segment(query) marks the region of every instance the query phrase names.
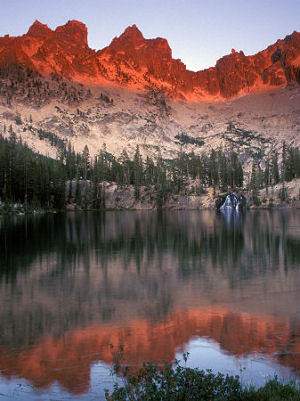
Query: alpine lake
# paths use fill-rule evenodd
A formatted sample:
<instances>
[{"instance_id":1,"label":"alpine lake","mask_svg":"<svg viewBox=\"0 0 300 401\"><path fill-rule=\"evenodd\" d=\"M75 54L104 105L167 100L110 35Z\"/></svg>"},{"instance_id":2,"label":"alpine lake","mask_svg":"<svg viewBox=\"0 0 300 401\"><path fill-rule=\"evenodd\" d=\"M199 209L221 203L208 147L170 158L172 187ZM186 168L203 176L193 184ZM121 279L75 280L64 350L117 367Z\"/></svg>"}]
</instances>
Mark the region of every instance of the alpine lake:
<instances>
[{"instance_id":1,"label":"alpine lake","mask_svg":"<svg viewBox=\"0 0 300 401\"><path fill-rule=\"evenodd\" d=\"M123 364L136 370L145 361L161 362L182 359L183 353L189 352L188 366L239 376L245 385L260 386L276 375L283 381L298 380L300 373L300 210L262 210L256 211L218 213L214 211L150 211L74 212L28 216L0 216L0 399L17 401L48 400L104 400L104 388L112 390L116 378L111 375L112 365L119 346L123 346Z\"/></svg>"}]
</instances>

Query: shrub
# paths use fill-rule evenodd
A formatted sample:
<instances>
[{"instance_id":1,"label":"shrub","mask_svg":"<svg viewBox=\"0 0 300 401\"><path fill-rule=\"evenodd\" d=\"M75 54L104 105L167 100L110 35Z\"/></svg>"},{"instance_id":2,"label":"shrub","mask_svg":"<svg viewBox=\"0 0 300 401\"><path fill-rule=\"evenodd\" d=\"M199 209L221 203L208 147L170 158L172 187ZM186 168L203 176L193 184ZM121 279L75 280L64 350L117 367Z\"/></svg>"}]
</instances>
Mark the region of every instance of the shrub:
<instances>
[{"instance_id":1,"label":"shrub","mask_svg":"<svg viewBox=\"0 0 300 401\"><path fill-rule=\"evenodd\" d=\"M182 366L178 360L175 360L174 368L171 364L166 363L161 366L148 362L143 364L143 367L134 373L130 373L128 367L122 368L120 362L123 355L123 347L120 352L115 354L114 359L115 363L112 374L124 377L124 386L115 383L113 392L109 394L108 390L105 390L105 397L107 401L197 401L207 401L211 400L216 401L300 401L300 394L299 387L295 384L283 384L278 381L277 377L266 383L264 387L257 389L253 388L243 388L239 376L234 376L224 375L220 373L215 374L210 370L202 370L189 368L185 365L189 354L183 354L184 366Z\"/></svg>"},{"instance_id":2,"label":"shrub","mask_svg":"<svg viewBox=\"0 0 300 401\"><path fill-rule=\"evenodd\" d=\"M296 384L291 383L287 384L283 384L278 381L277 376L273 379L266 383L264 387L257 389L259 390L252 389L248 389L244 390L241 396L241 401L300 401L300 393L299 388L297 388Z\"/></svg>"},{"instance_id":3,"label":"shrub","mask_svg":"<svg viewBox=\"0 0 300 401\"><path fill-rule=\"evenodd\" d=\"M195 138L188 135L184 133L182 133L175 136L175 138L179 140L182 144L190 144L200 146L200 147L204 145L204 141L203 140L199 138Z\"/></svg>"},{"instance_id":4,"label":"shrub","mask_svg":"<svg viewBox=\"0 0 300 401\"><path fill-rule=\"evenodd\" d=\"M174 369L170 364L166 364L162 367L149 362L144 364L137 374L129 374L126 369L122 372L126 378L126 382L123 387L116 384L113 392L110 395L107 390L105 395L107 401L117 401L134 400L139 401L178 400L208 400L223 401L227 400L236 401L240 400L241 387L238 376L234 377L219 373L214 375L210 370L205 371L186 367L180 365L179 361L175 361ZM184 357L185 361L187 357L185 353Z\"/></svg>"}]
</instances>

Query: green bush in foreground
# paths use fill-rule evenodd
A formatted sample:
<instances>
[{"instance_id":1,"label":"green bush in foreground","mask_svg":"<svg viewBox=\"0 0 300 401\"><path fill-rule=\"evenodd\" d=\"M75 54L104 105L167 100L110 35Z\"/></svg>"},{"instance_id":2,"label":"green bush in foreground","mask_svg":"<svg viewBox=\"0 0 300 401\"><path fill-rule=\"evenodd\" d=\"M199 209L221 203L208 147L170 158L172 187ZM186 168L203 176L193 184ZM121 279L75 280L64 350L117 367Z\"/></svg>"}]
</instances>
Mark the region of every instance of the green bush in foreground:
<instances>
[{"instance_id":1,"label":"green bush in foreground","mask_svg":"<svg viewBox=\"0 0 300 401\"><path fill-rule=\"evenodd\" d=\"M251 389L242 390L240 399L244 401L284 401L300 401L300 393L299 386L296 386L296 384L282 384L276 379L271 380L265 384L265 386L257 390Z\"/></svg>"},{"instance_id":2,"label":"green bush in foreground","mask_svg":"<svg viewBox=\"0 0 300 401\"><path fill-rule=\"evenodd\" d=\"M230 376L219 373L215 374L208 370L207 371L189 368L185 366L181 366L179 361L175 361L175 367L167 363L162 367L149 362L144 364L137 372L133 374L129 373L128 368L122 370L120 364L116 363L112 374L124 375L124 385L114 384L114 390L111 394L106 390L106 401L162 401L166 400L173 401L195 400L208 401L252 401L256 400L263 401L300 401L300 392L296 385L292 384L282 384L276 378L265 384L265 386L257 390L252 388L248 389L242 387L239 376ZM188 354L184 354L184 361L186 362Z\"/></svg>"}]
</instances>

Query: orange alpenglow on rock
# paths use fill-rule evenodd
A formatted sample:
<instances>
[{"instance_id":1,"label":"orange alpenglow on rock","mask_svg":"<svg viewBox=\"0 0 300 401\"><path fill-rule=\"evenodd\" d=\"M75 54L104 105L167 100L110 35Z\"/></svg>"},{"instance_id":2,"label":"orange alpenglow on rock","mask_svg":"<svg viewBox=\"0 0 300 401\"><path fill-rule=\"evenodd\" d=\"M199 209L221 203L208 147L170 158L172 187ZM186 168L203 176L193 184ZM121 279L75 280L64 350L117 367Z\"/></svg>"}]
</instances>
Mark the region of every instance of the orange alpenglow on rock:
<instances>
[{"instance_id":1,"label":"orange alpenglow on rock","mask_svg":"<svg viewBox=\"0 0 300 401\"><path fill-rule=\"evenodd\" d=\"M109 364L113 363L113 353L118 351L118 345L124 345L124 358L121 363L127 364L135 369L145 361L151 361L159 363L163 361L173 361L177 352L185 352L185 347L192 338L199 337L209 338L219 343L222 349L237 357L255 353L265 354L282 364L300 372L300 344L299 340L300 327L290 324L289 320L283 321L266 315L252 315L232 312L220 309L212 309L208 311L200 310L178 311L169 316L163 323L152 323L145 319L132 320L122 324L112 324L98 325L68 333L59 338L45 337L41 338L27 348L23 347L10 349L4 346L0 347L0 368L3 376L8 378L14 376L26 379L33 383L35 387L46 387L56 382L74 394L79 394L88 390L90 385L90 366L99 360ZM110 349L110 344L114 344L114 350Z\"/></svg>"},{"instance_id":2,"label":"orange alpenglow on rock","mask_svg":"<svg viewBox=\"0 0 300 401\"><path fill-rule=\"evenodd\" d=\"M160 38L146 40L136 25L129 26L120 36L113 39L110 45L99 51L92 50L88 45L87 36L87 28L83 23L73 20L53 30L38 21L34 22L25 35L18 37L3 36L0 40L0 68L7 68L18 65L36 70L45 76L54 73L71 80L85 84L102 84L121 85L136 91L144 91L150 88L161 90L167 95L176 99L199 101L209 97L220 99L233 98L245 93L258 92L272 88L281 87L294 82L300 83L300 33L294 32L283 40L279 40L264 50L252 56L245 56L242 51L236 52L233 48L230 54L225 56L217 61L215 67L196 72L187 70L185 64L181 60L172 58L172 51L166 39Z\"/></svg>"},{"instance_id":3,"label":"orange alpenglow on rock","mask_svg":"<svg viewBox=\"0 0 300 401\"><path fill-rule=\"evenodd\" d=\"M43 24L37 20L35 20L35 21L31 26L28 31L26 35L27 36L39 39L44 39L45 37L53 32L46 24Z\"/></svg>"}]
</instances>

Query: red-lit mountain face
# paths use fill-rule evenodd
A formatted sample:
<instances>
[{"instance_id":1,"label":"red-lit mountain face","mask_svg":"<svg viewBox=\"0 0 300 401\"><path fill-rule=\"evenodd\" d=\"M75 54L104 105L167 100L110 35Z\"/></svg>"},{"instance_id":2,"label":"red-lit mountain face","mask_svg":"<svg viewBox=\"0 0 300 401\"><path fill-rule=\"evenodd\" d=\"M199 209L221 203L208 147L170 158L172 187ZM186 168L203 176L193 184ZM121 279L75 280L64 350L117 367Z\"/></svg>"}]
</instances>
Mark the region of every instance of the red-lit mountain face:
<instances>
[{"instance_id":1,"label":"red-lit mountain face","mask_svg":"<svg viewBox=\"0 0 300 401\"><path fill-rule=\"evenodd\" d=\"M104 144L109 152L115 155L121 155L124 149L132 156L138 144L143 156L174 158L180 151L200 153L221 147L227 151L236 150L245 163L262 150L266 156L274 147L280 149L283 141L300 144L300 33L296 32L255 55L249 56L234 51L218 60L215 67L199 72L190 72L180 60L174 60L168 42L163 38L145 39L135 25L128 27L120 37L114 38L109 46L99 51L91 50L87 43L87 27L79 21L72 21L54 30L36 21L24 36L0 38L0 134L7 137L12 131L33 149L43 154L58 157L60 150L51 139L54 135L59 141L70 142L79 153L87 145L92 156L97 154Z\"/></svg>"},{"instance_id":2,"label":"red-lit mountain face","mask_svg":"<svg viewBox=\"0 0 300 401\"><path fill-rule=\"evenodd\" d=\"M97 52L89 48L87 40L87 28L83 23L76 21L70 21L66 24L53 30L36 20L26 34L19 37L13 37L5 36L0 39L0 67L2 71L13 66L22 66L31 70L35 70L45 76L53 74L85 84L100 84L108 83L125 86L130 89L139 90L158 89L176 99L196 100L231 98L250 92L257 92L276 87L281 87L287 84L296 82L300 85L300 33L296 32L270 46L266 49L252 56L245 56L243 52L233 51L216 62L216 67L197 72L188 71L182 61L173 59L171 49L166 39L159 38L153 39L146 39L135 25L128 27L120 37L114 38L109 46Z\"/></svg>"}]
</instances>

